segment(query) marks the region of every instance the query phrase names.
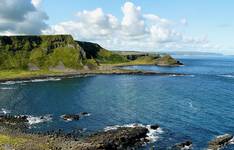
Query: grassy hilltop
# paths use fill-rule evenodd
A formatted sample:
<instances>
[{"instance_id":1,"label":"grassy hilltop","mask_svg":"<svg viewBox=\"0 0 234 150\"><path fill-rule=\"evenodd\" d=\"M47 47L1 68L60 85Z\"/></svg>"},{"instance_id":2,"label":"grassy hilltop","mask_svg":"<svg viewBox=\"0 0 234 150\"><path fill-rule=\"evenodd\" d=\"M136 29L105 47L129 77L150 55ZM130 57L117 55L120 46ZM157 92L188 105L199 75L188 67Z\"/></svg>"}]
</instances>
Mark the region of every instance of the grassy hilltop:
<instances>
[{"instance_id":1,"label":"grassy hilltop","mask_svg":"<svg viewBox=\"0 0 234 150\"><path fill-rule=\"evenodd\" d=\"M155 54L146 53L126 52L116 52L110 51L106 49L95 43L85 42L79 41L75 41L71 35L42 35L38 36L0 36L0 78L4 78L4 76L12 77L13 78L18 75L21 76L34 76L46 74L55 74L63 72L82 70L100 70L100 66L104 66L133 65L144 65L148 64L155 65L177 65L180 63L168 55L162 56Z\"/></svg>"}]
</instances>

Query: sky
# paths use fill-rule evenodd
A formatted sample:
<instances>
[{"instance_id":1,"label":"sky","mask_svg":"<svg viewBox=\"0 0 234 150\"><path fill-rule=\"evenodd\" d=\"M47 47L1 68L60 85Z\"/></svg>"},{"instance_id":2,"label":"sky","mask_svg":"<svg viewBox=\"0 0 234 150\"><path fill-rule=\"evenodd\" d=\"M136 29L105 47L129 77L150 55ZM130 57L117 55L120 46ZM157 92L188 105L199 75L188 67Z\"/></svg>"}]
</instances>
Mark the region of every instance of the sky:
<instances>
[{"instance_id":1,"label":"sky","mask_svg":"<svg viewBox=\"0 0 234 150\"><path fill-rule=\"evenodd\" d=\"M113 50L160 51L199 51L220 53L227 54L234 54L234 1L232 0L166 0L84 0L0 0L0 35L50 34L71 34L77 40L96 42L106 48Z\"/></svg>"}]
</instances>

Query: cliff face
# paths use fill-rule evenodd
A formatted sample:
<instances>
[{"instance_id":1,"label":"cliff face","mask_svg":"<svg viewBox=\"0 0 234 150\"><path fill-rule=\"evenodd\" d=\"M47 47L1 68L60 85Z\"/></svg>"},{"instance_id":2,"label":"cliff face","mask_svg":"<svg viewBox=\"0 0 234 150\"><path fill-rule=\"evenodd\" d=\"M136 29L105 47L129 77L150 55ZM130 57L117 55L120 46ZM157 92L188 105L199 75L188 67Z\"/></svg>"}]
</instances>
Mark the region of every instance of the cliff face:
<instances>
[{"instance_id":1,"label":"cliff face","mask_svg":"<svg viewBox=\"0 0 234 150\"><path fill-rule=\"evenodd\" d=\"M127 63L132 61L136 61L141 63L146 61L150 64L169 65L177 64L176 60L174 60L171 57L166 59L157 55L131 55L125 55L115 52L110 51L103 48L99 45L95 43L85 42L79 41L75 41L71 35L43 35L39 36L0 36L0 69L27 69L31 70L48 69L58 69L63 70L67 68L74 69L80 69L84 68L95 69L98 65L103 64L112 64Z\"/></svg>"},{"instance_id":2,"label":"cliff face","mask_svg":"<svg viewBox=\"0 0 234 150\"><path fill-rule=\"evenodd\" d=\"M87 59L95 59L95 60L99 65L99 63L106 64L121 63L126 62L129 60L126 57L112 52L103 48L99 45L95 43L88 42L76 41L84 51Z\"/></svg>"},{"instance_id":3,"label":"cliff face","mask_svg":"<svg viewBox=\"0 0 234 150\"><path fill-rule=\"evenodd\" d=\"M82 67L83 65L82 61L84 58L81 47L74 41L71 35L44 35L40 36L0 36L0 69L26 69L31 66L35 66L33 68L45 69L46 68L52 68L62 64L66 67L71 68L77 69Z\"/></svg>"},{"instance_id":4,"label":"cliff face","mask_svg":"<svg viewBox=\"0 0 234 150\"><path fill-rule=\"evenodd\" d=\"M71 35L44 35L40 36L0 36L0 69L24 69L31 68L32 70L43 69L63 68L80 69L86 66L93 68L97 66L101 63L107 63L111 64L114 63L118 63L128 61L125 57L113 53L103 48L99 45L95 43L76 41L74 41Z\"/></svg>"},{"instance_id":5,"label":"cliff face","mask_svg":"<svg viewBox=\"0 0 234 150\"><path fill-rule=\"evenodd\" d=\"M22 50L27 50L29 51L34 49L35 48L42 48L48 50L48 51L59 47L65 47L70 45L71 47L73 46L74 48L75 44L75 43L71 35L44 35L40 36L0 36L0 49L2 50L6 49L7 50L13 51Z\"/></svg>"}]
</instances>

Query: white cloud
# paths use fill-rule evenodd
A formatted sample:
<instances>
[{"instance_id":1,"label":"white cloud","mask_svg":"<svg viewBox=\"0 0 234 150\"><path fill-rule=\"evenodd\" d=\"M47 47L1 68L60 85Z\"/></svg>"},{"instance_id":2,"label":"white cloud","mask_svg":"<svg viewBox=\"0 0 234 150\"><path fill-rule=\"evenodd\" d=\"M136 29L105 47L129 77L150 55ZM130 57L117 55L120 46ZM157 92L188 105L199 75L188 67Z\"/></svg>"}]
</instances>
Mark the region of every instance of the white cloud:
<instances>
[{"instance_id":1,"label":"white cloud","mask_svg":"<svg viewBox=\"0 0 234 150\"><path fill-rule=\"evenodd\" d=\"M8 34L6 35L13 34L40 34L42 29L43 29L47 28L47 24L45 22L48 18L45 12L42 11L37 8L36 9L36 5L39 5L40 1L32 0L34 1L28 0L1 0L0 7L0 34Z\"/></svg>"},{"instance_id":2,"label":"white cloud","mask_svg":"<svg viewBox=\"0 0 234 150\"><path fill-rule=\"evenodd\" d=\"M145 34L146 30L145 26L145 22L142 15L140 7L136 7L133 3L129 2L126 2L122 8L122 9L124 16L121 23L123 32L124 33L128 35L141 35Z\"/></svg>"},{"instance_id":3,"label":"white cloud","mask_svg":"<svg viewBox=\"0 0 234 150\"><path fill-rule=\"evenodd\" d=\"M76 19L62 22L52 26L46 30L43 31L44 34L63 34L61 33L71 34L76 38L74 39L91 41L100 43L103 46L110 49L135 50L144 50L151 51L155 50L172 49L176 49L195 48L199 47L202 48L206 45L211 46L206 38L200 37L196 38L187 36L182 32L178 31L176 27L178 24L182 27L188 24L187 19L179 20L179 23L163 18L155 14L146 14L142 13L141 7L135 5L131 2L126 2L121 9L123 13L123 19L118 19L113 15L104 13L102 9L98 8L90 11L86 10L76 13Z\"/></svg>"},{"instance_id":4,"label":"white cloud","mask_svg":"<svg viewBox=\"0 0 234 150\"><path fill-rule=\"evenodd\" d=\"M40 6L42 2L42 0L33 0L31 1L33 5L37 8L40 7Z\"/></svg>"},{"instance_id":5,"label":"white cloud","mask_svg":"<svg viewBox=\"0 0 234 150\"><path fill-rule=\"evenodd\" d=\"M112 31L116 30L119 27L117 18L110 14L105 14L102 10L101 8L98 8L92 11L86 11L79 12L76 14L77 18L77 20L68 21L59 23L59 24L53 26L49 29L45 30L44 33L48 33L50 34L57 33L62 34L67 33L71 34L77 38L83 40L93 40L104 39L108 37L110 35L112 35Z\"/></svg>"}]
</instances>

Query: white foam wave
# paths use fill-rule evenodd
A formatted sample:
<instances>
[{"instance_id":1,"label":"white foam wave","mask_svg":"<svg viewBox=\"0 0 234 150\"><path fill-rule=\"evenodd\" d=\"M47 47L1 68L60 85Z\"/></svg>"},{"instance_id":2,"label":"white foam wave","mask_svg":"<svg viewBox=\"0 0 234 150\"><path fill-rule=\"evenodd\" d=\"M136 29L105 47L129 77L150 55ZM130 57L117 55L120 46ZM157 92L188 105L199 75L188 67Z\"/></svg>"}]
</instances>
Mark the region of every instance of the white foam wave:
<instances>
[{"instance_id":1,"label":"white foam wave","mask_svg":"<svg viewBox=\"0 0 234 150\"><path fill-rule=\"evenodd\" d=\"M15 84L25 83L27 81L7 81L0 84L6 85L10 85Z\"/></svg>"},{"instance_id":2,"label":"white foam wave","mask_svg":"<svg viewBox=\"0 0 234 150\"><path fill-rule=\"evenodd\" d=\"M36 79L30 80L16 81L7 81L0 84L6 85L19 84L31 82L39 82L54 81L58 81L62 79L60 78L48 78L44 79Z\"/></svg>"},{"instance_id":3,"label":"white foam wave","mask_svg":"<svg viewBox=\"0 0 234 150\"><path fill-rule=\"evenodd\" d=\"M39 82L52 81L60 81L62 79L58 78L48 78L46 79L35 79L30 81L33 82Z\"/></svg>"},{"instance_id":4,"label":"white foam wave","mask_svg":"<svg viewBox=\"0 0 234 150\"><path fill-rule=\"evenodd\" d=\"M82 78L96 76L94 75L93 75L89 74L91 75L88 74L86 75L73 75L75 76L65 77L68 78L72 78L70 79L75 78Z\"/></svg>"},{"instance_id":5,"label":"white foam wave","mask_svg":"<svg viewBox=\"0 0 234 150\"><path fill-rule=\"evenodd\" d=\"M234 136L229 142L229 144L234 144Z\"/></svg>"},{"instance_id":6,"label":"white foam wave","mask_svg":"<svg viewBox=\"0 0 234 150\"><path fill-rule=\"evenodd\" d=\"M217 76L229 78L234 78L234 75L228 74L224 75L219 75Z\"/></svg>"},{"instance_id":7,"label":"white foam wave","mask_svg":"<svg viewBox=\"0 0 234 150\"><path fill-rule=\"evenodd\" d=\"M38 117L34 116L27 116L28 123L31 125L45 122L48 122L52 120L52 116L50 115L47 115L43 116L36 116Z\"/></svg>"},{"instance_id":8,"label":"white foam wave","mask_svg":"<svg viewBox=\"0 0 234 150\"><path fill-rule=\"evenodd\" d=\"M1 87L0 90L9 90L14 89L16 88L8 87Z\"/></svg>"},{"instance_id":9,"label":"white foam wave","mask_svg":"<svg viewBox=\"0 0 234 150\"><path fill-rule=\"evenodd\" d=\"M11 113L11 111L4 108L1 108L0 114L4 114L5 115Z\"/></svg>"},{"instance_id":10,"label":"white foam wave","mask_svg":"<svg viewBox=\"0 0 234 150\"><path fill-rule=\"evenodd\" d=\"M179 74L172 74L168 76L171 77L195 77L195 75L191 75Z\"/></svg>"},{"instance_id":11,"label":"white foam wave","mask_svg":"<svg viewBox=\"0 0 234 150\"><path fill-rule=\"evenodd\" d=\"M132 127L130 128L139 127L143 127L147 128L149 132L148 131L146 139L149 140L150 143L152 143L158 140L159 139L159 135L163 133L162 127L161 129L160 127L155 130L156 129L152 129L151 130L150 125L136 124L125 124L127 125L122 125L108 126L104 128L104 130L105 132L111 130L115 130L122 127Z\"/></svg>"}]
</instances>

